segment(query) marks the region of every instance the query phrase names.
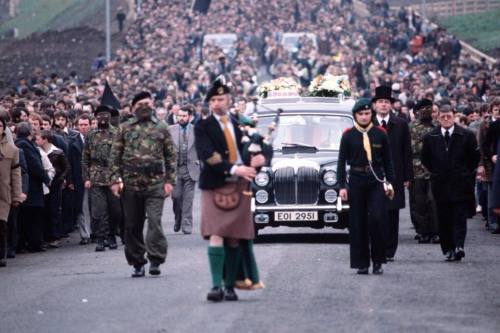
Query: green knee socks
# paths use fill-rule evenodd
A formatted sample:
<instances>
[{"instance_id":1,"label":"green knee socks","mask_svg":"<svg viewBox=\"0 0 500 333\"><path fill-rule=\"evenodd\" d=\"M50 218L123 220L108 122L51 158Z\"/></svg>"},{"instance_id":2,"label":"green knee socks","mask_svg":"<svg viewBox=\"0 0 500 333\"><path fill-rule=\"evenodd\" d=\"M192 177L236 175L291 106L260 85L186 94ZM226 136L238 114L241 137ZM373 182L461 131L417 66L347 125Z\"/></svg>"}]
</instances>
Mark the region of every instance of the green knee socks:
<instances>
[{"instance_id":1,"label":"green knee socks","mask_svg":"<svg viewBox=\"0 0 500 333\"><path fill-rule=\"evenodd\" d=\"M213 287L222 287L222 278L224 265L225 253L224 247L220 246L208 246L208 255L209 263L212 279Z\"/></svg>"},{"instance_id":2,"label":"green knee socks","mask_svg":"<svg viewBox=\"0 0 500 333\"><path fill-rule=\"evenodd\" d=\"M241 252L239 246L235 247L225 246L225 270L226 268L225 275L225 287L234 287L235 282L237 273L240 263L241 256Z\"/></svg>"},{"instance_id":3,"label":"green knee socks","mask_svg":"<svg viewBox=\"0 0 500 333\"><path fill-rule=\"evenodd\" d=\"M251 280L253 284L260 282L258 269L257 266L253 250L253 240L241 240L240 245L242 249L243 255L243 265L245 268L245 275Z\"/></svg>"}]
</instances>

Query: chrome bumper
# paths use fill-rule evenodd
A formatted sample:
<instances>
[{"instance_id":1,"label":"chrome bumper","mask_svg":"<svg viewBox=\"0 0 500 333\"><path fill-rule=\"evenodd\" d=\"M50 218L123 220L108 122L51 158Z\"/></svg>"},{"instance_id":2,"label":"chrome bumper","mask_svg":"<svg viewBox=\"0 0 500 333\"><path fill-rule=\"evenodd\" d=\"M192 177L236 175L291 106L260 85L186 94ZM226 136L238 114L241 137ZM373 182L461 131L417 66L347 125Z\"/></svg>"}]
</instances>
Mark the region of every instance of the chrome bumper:
<instances>
[{"instance_id":1,"label":"chrome bumper","mask_svg":"<svg viewBox=\"0 0 500 333\"><path fill-rule=\"evenodd\" d=\"M261 205L257 206L255 203L255 198L252 198L251 203L251 212L268 211L289 211L294 210L298 211L303 210L328 211L340 212L344 210L348 210L350 206L341 202L340 198L338 199L337 204L325 205L278 205L280 206L272 205Z\"/></svg>"}]
</instances>

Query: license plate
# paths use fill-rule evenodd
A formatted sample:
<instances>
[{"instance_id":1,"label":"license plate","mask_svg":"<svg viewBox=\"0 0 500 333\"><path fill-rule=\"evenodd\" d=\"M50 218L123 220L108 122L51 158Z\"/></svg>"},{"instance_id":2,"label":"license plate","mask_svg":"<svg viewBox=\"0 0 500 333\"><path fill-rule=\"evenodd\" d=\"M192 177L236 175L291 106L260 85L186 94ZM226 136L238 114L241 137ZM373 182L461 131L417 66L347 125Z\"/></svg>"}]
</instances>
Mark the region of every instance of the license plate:
<instances>
[{"instance_id":1,"label":"license plate","mask_svg":"<svg viewBox=\"0 0 500 333\"><path fill-rule=\"evenodd\" d=\"M279 211L274 213L274 217L275 221L314 221L318 220L318 212L316 211Z\"/></svg>"}]
</instances>

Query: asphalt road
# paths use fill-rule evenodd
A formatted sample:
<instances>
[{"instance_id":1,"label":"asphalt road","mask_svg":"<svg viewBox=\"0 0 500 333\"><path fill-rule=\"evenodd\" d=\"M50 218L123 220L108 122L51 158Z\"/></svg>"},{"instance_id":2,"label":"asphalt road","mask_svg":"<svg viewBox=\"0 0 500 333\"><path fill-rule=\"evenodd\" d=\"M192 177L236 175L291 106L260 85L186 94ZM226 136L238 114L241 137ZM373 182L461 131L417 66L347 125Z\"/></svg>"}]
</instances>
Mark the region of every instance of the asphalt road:
<instances>
[{"instance_id":1,"label":"asphalt road","mask_svg":"<svg viewBox=\"0 0 500 333\"><path fill-rule=\"evenodd\" d=\"M63 247L40 254L19 255L15 260L9 260L8 267L0 269L0 332L291 332L500 332L500 237L485 232L479 219L470 220L466 245L466 259L460 263L445 263L437 245L419 245L414 241L407 210L402 211L400 243L395 262L384 266L384 276L358 276L349 267L347 236L334 230L284 229L264 230L262 241L256 245L256 256L266 289L252 292L239 292L240 301L211 304L204 300L210 286L205 243L197 232L199 225L198 194L195 209L195 235L174 234L170 202L165 205L164 225L169 243L168 257L161 276L132 279L120 245L119 250L96 253L93 245L79 247L76 235Z\"/></svg>"}]
</instances>

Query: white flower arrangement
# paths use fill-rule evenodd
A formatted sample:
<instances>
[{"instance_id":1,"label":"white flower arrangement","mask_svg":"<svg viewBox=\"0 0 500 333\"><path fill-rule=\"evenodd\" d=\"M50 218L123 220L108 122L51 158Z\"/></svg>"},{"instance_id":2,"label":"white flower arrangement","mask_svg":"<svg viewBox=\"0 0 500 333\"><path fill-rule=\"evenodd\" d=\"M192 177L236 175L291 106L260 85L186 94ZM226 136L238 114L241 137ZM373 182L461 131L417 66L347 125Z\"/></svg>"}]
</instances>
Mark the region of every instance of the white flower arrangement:
<instances>
[{"instance_id":1,"label":"white flower arrangement","mask_svg":"<svg viewBox=\"0 0 500 333\"><path fill-rule=\"evenodd\" d=\"M313 79L308 89L310 96L329 97L336 97L340 95L349 96L351 95L351 88L348 76L346 75L335 76L330 74L323 75L319 75Z\"/></svg>"},{"instance_id":2,"label":"white flower arrangement","mask_svg":"<svg viewBox=\"0 0 500 333\"><path fill-rule=\"evenodd\" d=\"M288 96L298 96L301 88L299 84L294 79L287 77L282 77L274 80L265 82L260 85L259 86L256 91L259 96L265 98L269 96L279 96L283 97Z\"/></svg>"}]
</instances>

